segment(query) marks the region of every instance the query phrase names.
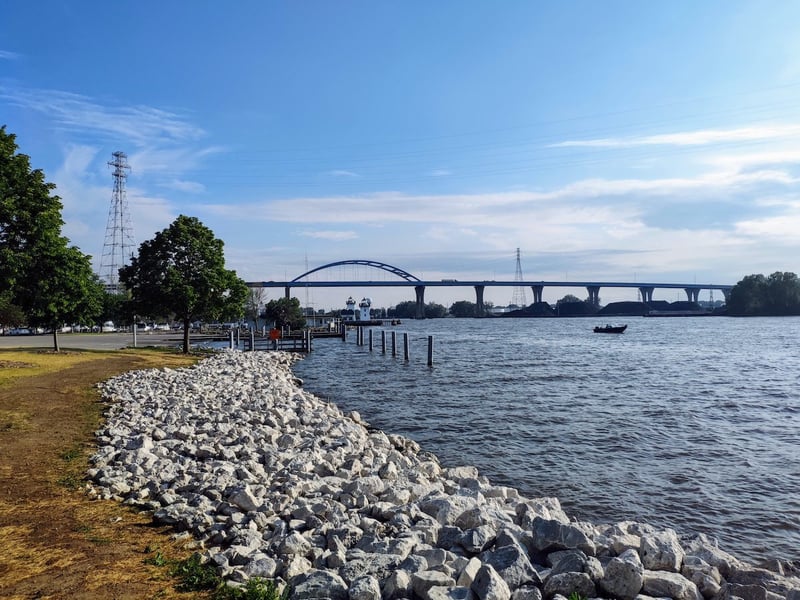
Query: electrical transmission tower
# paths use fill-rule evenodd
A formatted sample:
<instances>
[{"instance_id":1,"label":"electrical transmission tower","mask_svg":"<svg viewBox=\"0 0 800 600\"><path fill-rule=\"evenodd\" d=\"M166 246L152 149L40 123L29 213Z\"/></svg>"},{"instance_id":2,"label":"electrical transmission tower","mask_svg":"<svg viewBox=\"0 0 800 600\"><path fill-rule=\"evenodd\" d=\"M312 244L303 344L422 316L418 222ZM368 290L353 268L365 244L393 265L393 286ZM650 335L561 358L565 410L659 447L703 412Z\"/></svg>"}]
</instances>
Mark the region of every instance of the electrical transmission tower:
<instances>
[{"instance_id":1,"label":"electrical transmission tower","mask_svg":"<svg viewBox=\"0 0 800 600\"><path fill-rule=\"evenodd\" d=\"M113 168L114 187L108 217L100 268L100 277L104 281L107 292L117 294L124 291L119 281L119 269L124 266L133 255L135 245L132 226L128 208L125 187L127 172L130 168L127 162L127 155L120 151L112 152L113 160L107 163Z\"/></svg>"},{"instance_id":2,"label":"electrical transmission tower","mask_svg":"<svg viewBox=\"0 0 800 600\"><path fill-rule=\"evenodd\" d=\"M514 287L513 295L511 303L521 308L527 307L526 295L524 286L518 285ZM515 282L521 283L523 280L520 257L520 249L516 248L516 261Z\"/></svg>"}]
</instances>

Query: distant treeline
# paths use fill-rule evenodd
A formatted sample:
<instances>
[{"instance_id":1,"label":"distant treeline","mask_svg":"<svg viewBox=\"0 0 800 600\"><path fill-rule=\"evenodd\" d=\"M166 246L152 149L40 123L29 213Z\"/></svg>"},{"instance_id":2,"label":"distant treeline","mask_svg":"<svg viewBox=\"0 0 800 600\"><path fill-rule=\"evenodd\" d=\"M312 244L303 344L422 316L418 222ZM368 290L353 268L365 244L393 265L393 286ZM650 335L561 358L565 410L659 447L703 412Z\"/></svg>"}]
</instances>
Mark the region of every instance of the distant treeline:
<instances>
[{"instance_id":1,"label":"distant treeline","mask_svg":"<svg viewBox=\"0 0 800 600\"><path fill-rule=\"evenodd\" d=\"M761 274L746 276L734 286L730 293L727 304L728 314L734 316L775 316L800 315L800 281L795 273L787 272L776 272L766 277Z\"/></svg>"}]
</instances>

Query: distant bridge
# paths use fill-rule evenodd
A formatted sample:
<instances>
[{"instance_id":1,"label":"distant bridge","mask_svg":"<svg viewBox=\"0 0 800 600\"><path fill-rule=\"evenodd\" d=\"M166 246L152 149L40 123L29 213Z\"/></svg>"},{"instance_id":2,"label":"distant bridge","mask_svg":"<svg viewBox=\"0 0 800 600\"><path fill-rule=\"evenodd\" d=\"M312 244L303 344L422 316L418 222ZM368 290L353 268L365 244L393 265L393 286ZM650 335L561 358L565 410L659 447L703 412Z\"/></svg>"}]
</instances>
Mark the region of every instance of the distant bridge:
<instances>
[{"instance_id":1,"label":"distant bridge","mask_svg":"<svg viewBox=\"0 0 800 600\"><path fill-rule=\"evenodd\" d=\"M599 304L599 292L601 288L638 288L643 302L652 302L654 289L683 289L689 301L697 302L701 290L721 290L727 302L730 291L734 286L721 284L617 282L601 281L532 281L460 280L452 279L430 280L422 280L402 269L381 262L368 260L345 260L331 263L317 267L300 275L289 281L274 281L246 282L249 288L284 288L286 298L291 297L291 288L335 288L358 287L414 287L416 296L416 308L417 318L424 318L424 295L426 287L474 287L478 314L483 314L485 309L483 298L485 287L509 287L526 286L532 289L535 302L542 302L542 294L545 287L585 287L589 295L588 301L593 304ZM376 268L397 276L398 280L350 280L302 281L302 279L313 273L332 268L351 265Z\"/></svg>"}]
</instances>

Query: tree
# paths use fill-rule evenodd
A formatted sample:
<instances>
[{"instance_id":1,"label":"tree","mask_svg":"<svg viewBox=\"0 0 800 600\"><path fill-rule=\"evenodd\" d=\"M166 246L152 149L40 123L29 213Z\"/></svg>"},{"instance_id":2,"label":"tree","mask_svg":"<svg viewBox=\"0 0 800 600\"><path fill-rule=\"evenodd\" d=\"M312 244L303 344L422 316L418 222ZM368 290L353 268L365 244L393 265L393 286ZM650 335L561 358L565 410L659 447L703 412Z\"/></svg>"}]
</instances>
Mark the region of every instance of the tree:
<instances>
[{"instance_id":1,"label":"tree","mask_svg":"<svg viewBox=\"0 0 800 600\"><path fill-rule=\"evenodd\" d=\"M26 318L24 313L21 308L13 303L10 292L0 294L0 325L5 326L18 326L24 323Z\"/></svg>"},{"instance_id":2,"label":"tree","mask_svg":"<svg viewBox=\"0 0 800 600\"><path fill-rule=\"evenodd\" d=\"M567 294L559 300L557 302L557 306L558 304L567 303L571 303L582 302L579 298L571 294Z\"/></svg>"},{"instance_id":3,"label":"tree","mask_svg":"<svg viewBox=\"0 0 800 600\"><path fill-rule=\"evenodd\" d=\"M249 288L245 304L245 317L253 323L253 328L258 329L258 320L261 313L261 308L264 303L266 288L260 287L258 288Z\"/></svg>"},{"instance_id":4,"label":"tree","mask_svg":"<svg viewBox=\"0 0 800 600\"><path fill-rule=\"evenodd\" d=\"M61 241L38 249L31 257L32 268L27 275L18 279L17 294L20 302L26 309L28 324L34 327L43 327L52 330L54 351L60 351L58 335L60 328L66 324L85 323L93 321L102 311L104 290L102 284L92 270L90 256L83 254L76 246L67 246L65 237Z\"/></svg>"},{"instance_id":5,"label":"tree","mask_svg":"<svg viewBox=\"0 0 800 600\"><path fill-rule=\"evenodd\" d=\"M9 304L22 311L29 325L53 328L55 351L59 350L58 331L61 326L78 319L93 318L98 314L101 286L92 271L90 258L61 235L62 219L60 198L51 193L55 186L46 182L42 170L31 170L29 156L18 154L14 135L9 135L3 126L0 130L0 292Z\"/></svg>"},{"instance_id":6,"label":"tree","mask_svg":"<svg viewBox=\"0 0 800 600\"><path fill-rule=\"evenodd\" d=\"M302 329L307 324L298 298L282 298L277 300L272 300L266 304L263 315L265 320L274 322L276 328Z\"/></svg>"},{"instance_id":7,"label":"tree","mask_svg":"<svg viewBox=\"0 0 800 600\"><path fill-rule=\"evenodd\" d=\"M425 318L444 318L447 314L447 308L440 304L434 302L430 302L425 305Z\"/></svg>"},{"instance_id":8,"label":"tree","mask_svg":"<svg viewBox=\"0 0 800 600\"><path fill-rule=\"evenodd\" d=\"M477 304L467 301L457 301L452 304L449 310L449 312L452 316L460 318L477 316Z\"/></svg>"},{"instance_id":9,"label":"tree","mask_svg":"<svg viewBox=\"0 0 800 600\"><path fill-rule=\"evenodd\" d=\"M727 304L729 314L741 316L752 316L765 313L766 287L766 279L762 274L746 276L735 285L731 290Z\"/></svg>"},{"instance_id":10,"label":"tree","mask_svg":"<svg viewBox=\"0 0 800 600\"><path fill-rule=\"evenodd\" d=\"M133 257L131 264L120 269L120 281L131 294L132 305L137 314L164 314L173 313L183 324L183 353L189 353L189 333L191 322L198 319L216 319L224 315L236 315L241 318L248 288L235 271L225 269L223 243L195 217L180 215L169 227L156 234L155 238L141 244L137 256Z\"/></svg>"},{"instance_id":11,"label":"tree","mask_svg":"<svg viewBox=\"0 0 800 600\"><path fill-rule=\"evenodd\" d=\"M727 304L729 314L737 316L767 316L796 315L800 314L800 281L794 273L786 272L776 272L767 277L761 274L747 275L733 287L730 293Z\"/></svg>"},{"instance_id":12,"label":"tree","mask_svg":"<svg viewBox=\"0 0 800 600\"><path fill-rule=\"evenodd\" d=\"M7 134L4 125L0 130L0 293L12 291L20 277L29 272L32 266L33 251L36 247L62 241L59 237L62 222L61 213L62 206L59 197L51 194L55 186L46 182L42 170L31 170L29 156L18 153L14 134Z\"/></svg>"},{"instance_id":13,"label":"tree","mask_svg":"<svg viewBox=\"0 0 800 600\"><path fill-rule=\"evenodd\" d=\"M397 304L394 308L390 308L387 312L388 317L395 317L399 318L412 319L416 318L416 301L404 301Z\"/></svg>"}]
</instances>

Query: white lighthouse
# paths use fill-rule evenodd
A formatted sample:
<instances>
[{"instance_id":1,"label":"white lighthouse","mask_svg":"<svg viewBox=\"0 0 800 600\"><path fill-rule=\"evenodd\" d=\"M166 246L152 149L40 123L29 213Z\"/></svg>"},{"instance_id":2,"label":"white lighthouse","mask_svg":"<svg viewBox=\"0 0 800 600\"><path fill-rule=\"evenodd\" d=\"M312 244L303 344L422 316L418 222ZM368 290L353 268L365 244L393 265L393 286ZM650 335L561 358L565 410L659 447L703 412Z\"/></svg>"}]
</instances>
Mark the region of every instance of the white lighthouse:
<instances>
[{"instance_id":1,"label":"white lighthouse","mask_svg":"<svg viewBox=\"0 0 800 600\"><path fill-rule=\"evenodd\" d=\"M364 297L359 303L359 313L358 320L363 321L370 321L370 316L371 298Z\"/></svg>"}]
</instances>

